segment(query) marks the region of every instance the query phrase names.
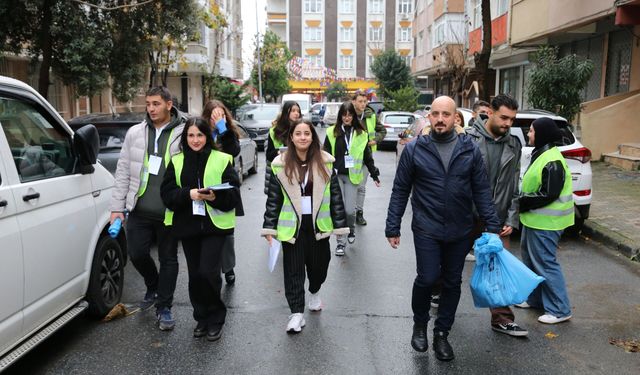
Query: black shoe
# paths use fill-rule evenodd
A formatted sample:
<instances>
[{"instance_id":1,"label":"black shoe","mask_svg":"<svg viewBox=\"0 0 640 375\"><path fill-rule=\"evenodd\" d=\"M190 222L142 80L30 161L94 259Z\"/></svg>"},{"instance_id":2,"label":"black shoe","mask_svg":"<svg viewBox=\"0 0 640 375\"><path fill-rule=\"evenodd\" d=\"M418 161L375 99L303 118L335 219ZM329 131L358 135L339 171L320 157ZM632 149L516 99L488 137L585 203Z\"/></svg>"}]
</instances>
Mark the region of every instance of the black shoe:
<instances>
[{"instance_id":1,"label":"black shoe","mask_svg":"<svg viewBox=\"0 0 640 375\"><path fill-rule=\"evenodd\" d=\"M354 232L350 232L348 235L347 240L349 244L353 244L355 242L356 238L355 234Z\"/></svg>"},{"instance_id":2,"label":"black shoe","mask_svg":"<svg viewBox=\"0 0 640 375\"><path fill-rule=\"evenodd\" d=\"M412 336L411 341L411 345L413 349L419 352L423 352L427 351L428 347L427 329L427 325L420 324L414 323Z\"/></svg>"},{"instance_id":3,"label":"black shoe","mask_svg":"<svg viewBox=\"0 0 640 375\"><path fill-rule=\"evenodd\" d=\"M206 338L209 341L216 341L220 339L222 334L222 326L217 326L219 327L210 328L207 333Z\"/></svg>"},{"instance_id":4,"label":"black shoe","mask_svg":"<svg viewBox=\"0 0 640 375\"><path fill-rule=\"evenodd\" d=\"M361 225L367 225L367 221L364 219L363 215L363 211L360 210L356 212L356 224Z\"/></svg>"},{"instance_id":5,"label":"black shoe","mask_svg":"<svg viewBox=\"0 0 640 375\"><path fill-rule=\"evenodd\" d=\"M432 308L437 308L439 307L440 299L440 295L435 295L433 296L432 296L430 305L431 305Z\"/></svg>"},{"instance_id":6,"label":"black shoe","mask_svg":"<svg viewBox=\"0 0 640 375\"><path fill-rule=\"evenodd\" d=\"M528 331L518 325L514 322L503 324L492 324L492 330L512 336L523 337L528 335Z\"/></svg>"},{"instance_id":7,"label":"black shoe","mask_svg":"<svg viewBox=\"0 0 640 375\"><path fill-rule=\"evenodd\" d=\"M233 269L225 273L225 280L227 284L234 284L236 279L236 277Z\"/></svg>"},{"instance_id":8,"label":"black shoe","mask_svg":"<svg viewBox=\"0 0 640 375\"><path fill-rule=\"evenodd\" d=\"M197 338L205 336L207 333L207 323L205 322L198 322L193 332L193 336Z\"/></svg>"},{"instance_id":9,"label":"black shoe","mask_svg":"<svg viewBox=\"0 0 640 375\"><path fill-rule=\"evenodd\" d=\"M447 339L448 333L446 332L434 332L433 347L435 354L437 359L441 361L450 361L454 359L454 353L452 348Z\"/></svg>"}]
</instances>

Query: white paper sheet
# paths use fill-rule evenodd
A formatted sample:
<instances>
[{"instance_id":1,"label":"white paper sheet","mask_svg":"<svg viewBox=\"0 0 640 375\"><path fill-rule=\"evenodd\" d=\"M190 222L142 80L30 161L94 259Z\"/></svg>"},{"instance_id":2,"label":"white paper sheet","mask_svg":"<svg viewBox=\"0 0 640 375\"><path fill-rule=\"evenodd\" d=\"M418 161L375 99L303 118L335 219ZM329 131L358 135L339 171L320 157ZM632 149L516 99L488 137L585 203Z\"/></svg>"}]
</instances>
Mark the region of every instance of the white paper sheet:
<instances>
[{"instance_id":1,"label":"white paper sheet","mask_svg":"<svg viewBox=\"0 0 640 375\"><path fill-rule=\"evenodd\" d=\"M273 272L274 269L280 252L281 246L281 245L280 241L279 241L274 238L272 238L272 242L270 247L269 250L269 258L268 262L269 272Z\"/></svg>"}]
</instances>

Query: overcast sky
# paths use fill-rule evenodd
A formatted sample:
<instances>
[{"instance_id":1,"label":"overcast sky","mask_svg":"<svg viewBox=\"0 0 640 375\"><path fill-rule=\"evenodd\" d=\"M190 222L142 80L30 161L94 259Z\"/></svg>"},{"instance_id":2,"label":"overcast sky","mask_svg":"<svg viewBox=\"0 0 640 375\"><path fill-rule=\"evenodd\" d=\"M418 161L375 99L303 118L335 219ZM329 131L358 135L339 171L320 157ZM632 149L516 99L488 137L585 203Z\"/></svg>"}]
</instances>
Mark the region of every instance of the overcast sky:
<instances>
[{"instance_id":1,"label":"overcast sky","mask_svg":"<svg viewBox=\"0 0 640 375\"><path fill-rule=\"evenodd\" d=\"M243 40L242 44L243 48L242 54L243 58L243 63L244 79L249 79L253 61L254 45L256 30L256 26L259 26L260 31L263 35L266 28L265 24L266 20L266 0L241 0L241 11L243 27ZM258 17L258 21L256 24L256 12Z\"/></svg>"}]
</instances>

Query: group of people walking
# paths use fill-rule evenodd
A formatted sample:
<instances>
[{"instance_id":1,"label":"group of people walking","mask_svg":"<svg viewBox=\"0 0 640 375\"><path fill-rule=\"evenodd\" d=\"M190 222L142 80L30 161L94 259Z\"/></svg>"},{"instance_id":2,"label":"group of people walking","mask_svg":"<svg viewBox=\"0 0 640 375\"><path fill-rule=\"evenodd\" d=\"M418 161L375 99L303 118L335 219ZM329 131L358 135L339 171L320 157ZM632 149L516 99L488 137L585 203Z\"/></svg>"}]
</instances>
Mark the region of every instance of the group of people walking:
<instances>
[{"instance_id":1,"label":"group of people walking","mask_svg":"<svg viewBox=\"0 0 640 375\"><path fill-rule=\"evenodd\" d=\"M555 255L562 230L574 223L571 178L566 163L555 145L561 133L553 121L545 117L532 122L527 139L534 148L532 159L519 188L521 142L510 132L519 104L505 94L494 97L484 117L479 116L468 130L462 131L462 116L456 122L456 104L449 96L435 99L428 117L431 126L405 148L398 164L388 208L385 235L393 248L399 248L401 222L408 200L412 195L413 216L412 227L417 269L412 291L413 327L411 346L422 353L428 349L428 327L433 289L439 285L440 293L432 344L437 358L448 362L455 357L448 339L460 298L463 266L474 240L483 232L497 233L508 248L510 234L521 225L523 262L546 280L518 307L542 309L541 323L555 324L572 318L563 275ZM116 183L111 204L111 219L125 219L130 261L143 277L147 288L140 306L145 309L155 306L160 330L172 330L175 324L171 309L178 271L177 244L181 240L188 268L190 298L196 323L193 336L215 341L221 337L227 309L220 295L223 273L228 284L235 282L234 228L237 216L244 215L237 174L232 161L239 152L237 132L227 107L215 100L207 102L201 117L187 118L176 109L167 88L151 88L146 96L147 119L127 132L116 172ZM344 256L348 246L356 241L355 224L366 225L363 209L366 182L369 177L380 187L380 171L375 167L374 150L386 133L363 93L358 92L340 106L336 124L328 128L323 142L310 122L301 118L300 108L296 102L286 102L270 130L266 150L265 191L267 198L261 234L271 246L278 240L282 245L285 294L291 313L285 331L297 334L305 325L305 305L311 312L324 309L319 290L325 281L331 257L330 235L337 235L336 256ZM527 331L516 323L510 306L491 308L491 329L513 336L527 336ZM153 237L157 239L160 269L149 254ZM305 301L305 278L310 294Z\"/></svg>"}]
</instances>

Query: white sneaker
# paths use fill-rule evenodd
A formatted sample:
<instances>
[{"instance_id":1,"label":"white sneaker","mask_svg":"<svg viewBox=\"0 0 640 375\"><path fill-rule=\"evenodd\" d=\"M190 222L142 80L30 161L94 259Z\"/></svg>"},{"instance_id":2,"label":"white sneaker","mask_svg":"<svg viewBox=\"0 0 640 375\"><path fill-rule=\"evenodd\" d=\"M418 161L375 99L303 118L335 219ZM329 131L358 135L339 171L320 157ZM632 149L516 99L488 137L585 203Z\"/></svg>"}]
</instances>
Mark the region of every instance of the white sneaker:
<instances>
[{"instance_id":1,"label":"white sneaker","mask_svg":"<svg viewBox=\"0 0 640 375\"><path fill-rule=\"evenodd\" d=\"M310 311L321 311L323 306L322 307L322 302L319 295L319 292L315 293L314 295L314 293L310 294L308 305Z\"/></svg>"},{"instance_id":2,"label":"white sneaker","mask_svg":"<svg viewBox=\"0 0 640 375\"><path fill-rule=\"evenodd\" d=\"M465 258L465 261L471 262L475 262L476 260L476 258L474 254L470 253L468 253Z\"/></svg>"},{"instance_id":3,"label":"white sneaker","mask_svg":"<svg viewBox=\"0 0 640 375\"><path fill-rule=\"evenodd\" d=\"M532 307L525 301L524 302L516 304L513 306L523 309L528 309Z\"/></svg>"},{"instance_id":4,"label":"white sneaker","mask_svg":"<svg viewBox=\"0 0 640 375\"><path fill-rule=\"evenodd\" d=\"M299 333L305 325L306 324L303 313L294 313L289 316L289 320L288 322L286 331L289 333Z\"/></svg>"},{"instance_id":5,"label":"white sneaker","mask_svg":"<svg viewBox=\"0 0 640 375\"><path fill-rule=\"evenodd\" d=\"M544 314L538 318L538 321L542 323L549 324L555 324L566 321L572 318L572 316L570 315L562 317L556 317L552 315L548 314Z\"/></svg>"}]
</instances>

